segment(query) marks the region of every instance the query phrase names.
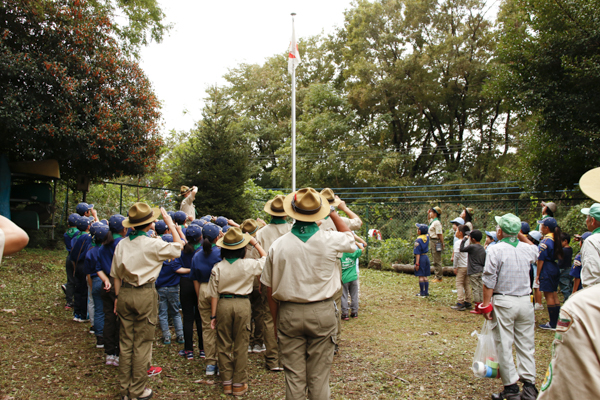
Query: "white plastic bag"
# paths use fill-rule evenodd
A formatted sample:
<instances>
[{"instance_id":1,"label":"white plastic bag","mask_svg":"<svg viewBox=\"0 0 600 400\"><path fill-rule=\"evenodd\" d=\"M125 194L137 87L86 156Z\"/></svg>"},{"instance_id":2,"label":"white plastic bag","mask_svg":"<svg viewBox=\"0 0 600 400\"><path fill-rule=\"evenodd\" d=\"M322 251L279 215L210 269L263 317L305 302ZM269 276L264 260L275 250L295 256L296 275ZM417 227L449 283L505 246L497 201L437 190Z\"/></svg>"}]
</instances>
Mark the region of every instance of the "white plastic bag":
<instances>
[{"instance_id":1,"label":"white plastic bag","mask_svg":"<svg viewBox=\"0 0 600 400\"><path fill-rule=\"evenodd\" d=\"M498 362L498 357L495 343L492 331L494 324L489 320L485 320L480 334L478 334L475 330L472 335L477 334L478 338L478 342L473 361L472 370L476 377L481 378L499 378L500 374Z\"/></svg>"}]
</instances>

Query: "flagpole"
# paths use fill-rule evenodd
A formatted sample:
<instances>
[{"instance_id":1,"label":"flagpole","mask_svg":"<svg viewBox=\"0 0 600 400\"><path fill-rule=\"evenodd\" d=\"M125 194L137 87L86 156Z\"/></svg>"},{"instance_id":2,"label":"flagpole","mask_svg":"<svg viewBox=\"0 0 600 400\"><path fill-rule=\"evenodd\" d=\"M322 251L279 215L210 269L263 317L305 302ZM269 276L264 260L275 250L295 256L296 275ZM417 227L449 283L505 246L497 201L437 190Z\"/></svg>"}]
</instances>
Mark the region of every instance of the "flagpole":
<instances>
[{"instance_id":1,"label":"flagpole","mask_svg":"<svg viewBox=\"0 0 600 400\"><path fill-rule=\"evenodd\" d=\"M292 131L292 192L296 192L296 98L295 89L296 83L295 66L292 70L292 98L291 109ZM294 29L294 17L297 13L291 13L292 19L293 31Z\"/></svg>"}]
</instances>

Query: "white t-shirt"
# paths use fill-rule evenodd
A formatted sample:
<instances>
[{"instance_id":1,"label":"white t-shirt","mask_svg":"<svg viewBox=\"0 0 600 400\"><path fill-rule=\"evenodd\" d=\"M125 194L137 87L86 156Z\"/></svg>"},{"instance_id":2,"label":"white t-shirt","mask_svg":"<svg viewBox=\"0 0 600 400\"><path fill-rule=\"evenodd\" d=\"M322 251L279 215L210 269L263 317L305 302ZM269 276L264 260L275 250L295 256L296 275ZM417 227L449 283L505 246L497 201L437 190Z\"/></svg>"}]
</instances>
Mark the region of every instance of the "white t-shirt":
<instances>
[{"instance_id":1,"label":"white t-shirt","mask_svg":"<svg viewBox=\"0 0 600 400\"><path fill-rule=\"evenodd\" d=\"M455 237L456 241L455 239L453 246L454 256L453 264L454 268L467 268L468 266L468 253L464 252L460 252L460 246L461 240Z\"/></svg>"}]
</instances>

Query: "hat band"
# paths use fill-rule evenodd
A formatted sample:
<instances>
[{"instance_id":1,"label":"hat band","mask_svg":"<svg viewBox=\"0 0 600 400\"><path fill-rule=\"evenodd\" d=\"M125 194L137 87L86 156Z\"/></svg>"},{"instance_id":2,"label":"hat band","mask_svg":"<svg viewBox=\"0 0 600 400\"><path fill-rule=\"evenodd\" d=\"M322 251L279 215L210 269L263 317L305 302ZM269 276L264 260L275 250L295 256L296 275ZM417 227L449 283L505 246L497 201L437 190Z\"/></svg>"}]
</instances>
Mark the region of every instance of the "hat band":
<instances>
[{"instance_id":1,"label":"hat band","mask_svg":"<svg viewBox=\"0 0 600 400\"><path fill-rule=\"evenodd\" d=\"M229 246L235 246L240 244L244 242L245 239L243 237L243 239L235 243L229 243L224 241L223 244Z\"/></svg>"},{"instance_id":2,"label":"hat band","mask_svg":"<svg viewBox=\"0 0 600 400\"><path fill-rule=\"evenodd\" d=\"M320 198L320 203L318 208L307 210L296 206L295 198L293 198L291 204L294 211L300 214L309 215L313 215L317 213L318 213L322 206L322 201Z\"/></svg>"},{"instance_id":3,"label":"hat band","mask_svg":"<svg viewBox=\"0 0 600 400\"><path fill-rule=\"evenodd\" d=\"M149 213L141 217L137 218L129 218L129 223L134 224L141 222L143 222L153 215L154 214L151 208L149 212Z\"/></svg>"},{"instance_id":4,"label":"hat band","mask_svg":"<svg viewBox=\"0 0 600 400\"><path fill-rule=\"evenodd\" d=\"M327 199L330 204L331 204L335 202L335 198L333 199L328 199L330 198Z\"/></svg>"},{"instance_id":5,"label":"hat band","mask_svg":"<svg viewBox=\"0 0 600 400\"><path fill-rule=\"evenodd\" d=\"M270 205L270 209L275 212L284 212L284 211L283 207L279 208L274 208L273 203Z\"/></svg>"},{"instance_id":6,"label":"hat band","mask_svg":"<svg viewBox=\"0 0 600 400\"><path fill-rule=\"evenodd\" d=\"M251 232L247 232L251 235L254 234L259 229L258 226Z\"/></svg>"}]
</instances>

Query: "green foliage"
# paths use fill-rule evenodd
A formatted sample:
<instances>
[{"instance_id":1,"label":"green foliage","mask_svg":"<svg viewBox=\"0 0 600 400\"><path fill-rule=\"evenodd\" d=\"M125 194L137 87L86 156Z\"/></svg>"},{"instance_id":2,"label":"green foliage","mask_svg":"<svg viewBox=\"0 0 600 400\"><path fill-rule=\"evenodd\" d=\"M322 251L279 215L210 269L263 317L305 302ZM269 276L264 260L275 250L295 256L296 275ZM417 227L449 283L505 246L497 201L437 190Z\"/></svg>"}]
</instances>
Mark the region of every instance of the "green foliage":
<instances>
[{"instance_id":1,"label":"green foliage","mask_svg":"<svg viewBox=\"0 0 600 400\"><path fill-rule=\"evenodd\" d=\"M59 161L63 178L73 179L78 173L94 177L111 178L125 174L138 175L153 169L157 159L157 153L162 143L158 132L159 103L151 88L151 84L138 65L122 54L117 43L112 37L112 24L108 17L81 1L29 1L7 0L0 7L0 91L3 95L0 107L0 152L7 152L11 160L34 160L54 158Z\"/></svg>"},{"instance_id":2,"label":"green foliage","mask_svg":"<svg viewBox=\"0 0 600 400\"><path fill-rule=\"evenodd\" d=\"M264 211L264 206L267 201L272 199L277 195L283 195L283 192L279 191L266 190L256 184L252 179L248 179L244 186L244 200L246 201L248 208L248 214L245 218L251 218L255 219L260 218L266 222L270 222L271 216Z\"/></svg>"},{"instance_id":3,"label":"green foliage","mask_svg":"<svg viewBox=\"0 0 600 400\"><path fill-rule=\"evenodd\" d=\"M390 270L393 263L410 264L414 262L413 249L413 242L398 238L391 238L382 241L373 247L369 247L369 257L372 259L379 259L382 263L382 269Z\"/></svg>"}]
</instances>

